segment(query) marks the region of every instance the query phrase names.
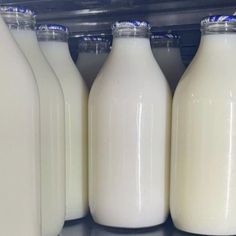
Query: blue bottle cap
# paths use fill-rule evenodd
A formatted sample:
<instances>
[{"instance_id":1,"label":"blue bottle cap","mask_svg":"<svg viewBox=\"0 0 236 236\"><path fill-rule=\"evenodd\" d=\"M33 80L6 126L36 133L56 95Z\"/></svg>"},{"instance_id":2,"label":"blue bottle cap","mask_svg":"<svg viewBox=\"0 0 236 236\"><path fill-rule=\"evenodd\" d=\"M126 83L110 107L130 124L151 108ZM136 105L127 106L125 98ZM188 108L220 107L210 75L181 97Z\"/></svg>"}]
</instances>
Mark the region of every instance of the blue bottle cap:
<instances>
[{"instance_id":1,"label":"blue bottle cap","mask_svg":"<svg viewBox=\"0 0 236 236\"><path fill-rule=\"evenodd\" d=\"M65 26L57 24L40 24L42 25L37 25L36 28L37 31L43 31L48 32L53 31L62 32L68 34L69 34L69 29Z\"/></svg>"},{"instance_id":2,"label":"blue bottle cap","mask_svg":"<svg viewBox=\"0 0 236 236\"><path fill-rule=\"evenodd\" d=\"M132 21L119 21L115 22L112 26L112 30L118 29L121 28L145 28L149 30L151 29L151 28L150 24L146 21L143 21L136 20Z\"/></svg>"},{"instance_id":3,"label":"blue bottle cap","mask_svg":"<svg viewBox=\"0 0 236 236\"><path fill-rule=\"evenodd\" d=\"M4 6L0 6L0 12L3 13L19 13L29 16L34 16L36 15L35 12L27 8L19 6L6 6L2 5Z\"/></svg>"},{"instance_id":4,"label":"blue bottle cap","mask_svg":"<svg viewBox=\"0 0 236 236\"><path fill-rule=\"evenodd\" d=\"M201 22L201 26L208 25L206 24L213 23L236 23L236 16L230 15L213 15L215 16L210 16L203 18Z\"/></svg>"}]
</instances>

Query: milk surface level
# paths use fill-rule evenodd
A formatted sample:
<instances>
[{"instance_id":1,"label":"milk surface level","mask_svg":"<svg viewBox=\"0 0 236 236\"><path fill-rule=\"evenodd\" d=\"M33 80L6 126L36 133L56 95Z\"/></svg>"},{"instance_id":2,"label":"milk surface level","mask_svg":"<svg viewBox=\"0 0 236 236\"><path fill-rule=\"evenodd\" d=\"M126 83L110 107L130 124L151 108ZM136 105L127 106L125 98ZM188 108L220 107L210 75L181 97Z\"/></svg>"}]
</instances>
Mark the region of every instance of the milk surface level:
<instances>
[{"instance_id":1,"label":"milk surface level","mask_svg":"<svg viewBox=\"0 0 236 236\"><path fill-rule=\"evenodd\" d=\"M185 67L182 61L181 55L178 43L179 39L180 38L176 35L172 34L158 34L152 36L152 48L153 54L164 74L165 75L168 82L172 91L173 93L185 69Z\"/></svg>"},{"instance_id":2,"label":"milk surface level","mask_svg":"<svg viewBox=\"0 0 236 236\"><path fill-rule=\"evenodd\" d=\"M88 93L87 88L84 82L72 60L70 55L67 41L68 39L68 29L62 25L42 25L38 27L37 34L41 49L51 65L60 81L64 93L65 99L66 136L66 221L83 217L87 214L88 210L87 168L87 154L88 150L87 138L87 119Z\"/></svg>"},{"instance_id":3,"label":"milk surface level","mask_svg":"<svg viewBox=\"0 0 236 236\"><path fill-rule=\"evenodd\" d=\"M105 62L110 51L110 41L107 39L100 37L93 36L89 37L83 37L83 38L79 40L79 47L78 58L76 64L86 83L90 89L98 73L102 67Z\"/></svg>"},{"instance_id":4,"label":"milk surface level","mask_svg":"<svg viewBox=\"0 0 236 236\"><path fill-rule=\"evenodd\" d=\"M21 18L17 16L15 12L9 12L4 14L4 18L11 30L11 32L33 69L39 90L40 99L41 141L41 179L42 229L42 236L54 236L59 234L63 226L65 215L65 135L64 131L65 127L64 112L64 103L63 94L59 83L53 71L47 62L40 49L34 29L35 24L33 14L30 14L27 10L28 16ZM15 23L12 25L12 19L15 15Z\"/></svg>"},{"instance_id":5,"label":"milk surface level","mask_svg":"<svg viewBox=\"0 0 236 236\"><path fill-rule=\"evenodd\" d=\"M92 216L97 223L109 226L132 228L138 228L151 226L163 223L168 215L169 163L169 149L170 117L171 95L165 78L153 57L148 36L149 30L147 22L118 22L113 27L113 34L114 38L112 51L94 83L90 93L89 102L89 204Z\"/></svg>"},{"instance_id":6,"label":"milk surface level","mask_svg":"<svg viewBox=\"0 0 236 236\"><path fill-rule=\"evenodd\" d=\"M236 143L236 82L235 78L236 70L235 62L236 46L236 36L235 32L236 18L228 16L213 16L202 21L202 32L203 34L198 52L193 61L183 76L177 88L174 96L173 111L172 139L171 192L170 198L171 214L175 225L179 229L193 233L208 235L232 235L236 234Z\"/></svg>"},{"instance_id":7,"label":"milk surface level","mask_svg":"<svg viewBox=\"0 0 236 236\"><path fill-rule=\"evenodd\" d=\"M41 236L40 221L40 206L39 191L40 187L39 176L40 172L39 163L40 159L39 140L39 103L38 92L34 77L29 65L14 41L0 15L0 29L1 33L0 56L0 68L1 72L0 89L0 105L1 109L0 118L0 157L0 184L1 188L0 203L0 225L1 235L10 236L24 236L28 235Z\"/></svg>"}]
</instances>

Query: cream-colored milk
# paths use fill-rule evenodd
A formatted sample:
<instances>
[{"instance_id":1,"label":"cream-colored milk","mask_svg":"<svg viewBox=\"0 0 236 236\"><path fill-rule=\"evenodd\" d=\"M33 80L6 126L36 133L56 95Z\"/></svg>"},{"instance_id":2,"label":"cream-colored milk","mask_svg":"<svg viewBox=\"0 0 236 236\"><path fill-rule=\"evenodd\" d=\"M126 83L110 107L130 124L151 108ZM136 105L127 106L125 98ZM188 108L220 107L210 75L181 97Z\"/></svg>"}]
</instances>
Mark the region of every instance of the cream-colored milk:
<instances>
[{"instance_id":1,"label":"cream-colored milk","mask_svg":"<svg viewBox=\"0 0 236 236\"><path fill-rule=\"evenodd\" d=\"M166 78L169 83L171 89L174 93L174 91L185 69L185 67L182 61L181 55L180 53L180 49L176 47L156 47L152 49L153 53L154 56L163 72L166 77Z\"/></svg>"},{"instance_id":2,"label":"cream-colored milk","mask_svg":"<svg viewBox=\"0 0 236 236\"><path fill-rule=\"evenodd\" d=\"M40 159L39 140L39 104L38 91L33 74L29 65L13 39L1 17L0 18L1 44L0 45L0 69L1 73L0 88L0 105L1 109L0 120L0 184L1 188L0 199L0 227L1 235L10 236L24 236L28 235L41 236L40 219L40 192L39 171L40 173L39 163Z\"/></svg>"},{"instance_id":3,"label":"cream-colored milk","mask_svg":"<svg viewBox=\"0 0 236 236\"><path fill-rule=\"evenodd\" d=\"M42 202L42 230L43 228L42 236L54 236L58 235L62 228L65 216L65 135L64 131L65 127L64 110L64 103L63 94L59 82L51 68L40 50L35 32L30 30L12 30L11 32L30 63L35 75L39 89L40 101L41 123L41 186L42 194L41 192Z\"/></svg>"},{"instance_id":4,"label":"cream-colored milk","mask_svg":"<svg viewBox=\"0 0 236 236\"><path fill-rule=\"evenodd\" d=\"M86 215L88 211L87 163L88 147L87 141L88 137L87 132L87 120L88 92L82 78L73 62L69 53L68 45L66 42L50 41L41 41L40 46L45 55L60 81L64 93L65 99L66 137L66 211L66 220L70 220L80 218Z\"/></svg>"},{"instance_id":5,"label":"cream-colored milk","mask_svg":"<svg viewBox=\"0 0 236 236\"><path fill-rule=\"evenodd\" d=\"M169 155L170 117L171 97L168 85L152 54L149 40L144 38L115 38L111 54L96 79L91 90L89 100L89 203L92 216L97 223L110 226L134 228L153 226L164 222L168 214L169 166Z\"/></svg>"},{"instance_id":6,"label":"cream-colored milk","mask_svg":"<svg viewBox=\"0 0 236 236\"><path fill-rule=\"evenodd\" d=\"M199 50L193 61L183 76L176 90L173 107L172 146L171 193L171 212L174 223L179 229L195 233L211 235L227 235L236 234L236 147L236 81L235 77L236 71L235 61L236 49L236 34L203 35Z\"/></svg>"},{"instance_id":7,"label":"cream-colored milk","mask_svg":"<svg viewBox=\"0 0 236 236\"><path fill-rule=\"evenodd\" d=\"M106 60L108 55L108 52L95 53L89 52L79 52L78 58L76 63L78 68L84 79L89 88L91 88L94 81L98 73L102 67Z\"/></svg>"}]
</instances>

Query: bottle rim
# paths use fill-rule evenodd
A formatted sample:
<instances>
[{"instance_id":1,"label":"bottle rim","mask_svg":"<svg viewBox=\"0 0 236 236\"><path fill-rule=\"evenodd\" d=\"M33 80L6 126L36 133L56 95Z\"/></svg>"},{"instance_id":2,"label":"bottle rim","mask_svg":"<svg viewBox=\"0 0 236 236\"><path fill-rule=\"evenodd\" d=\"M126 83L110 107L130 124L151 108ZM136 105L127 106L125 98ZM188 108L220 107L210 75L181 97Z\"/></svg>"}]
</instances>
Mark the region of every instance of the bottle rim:
<instances>
[{"instance_id":1,"label":"bottle rim","mask_svg":"<svg viewBox=\"0 0 236 236\"><path fill-rule=\"evenodd\" d=\"M235 33L236 31L236 16L232 15L212 15L214 16L209 16L202 19L201 24L201 31L203 35L213 34L222 33L220 34L229 33Z\"/></svg>"},{"instance_id":2,"label":"bottle rim","mask_svg":"<svg viewBox=\"0 0 236 236\"><path fill-rule=\"evenodd\" d=\"M146 21L132 20L134 21L118 21L114 23L113 22L112 28L111 26L112 31L121 29L143 29L150 30L151 28L150 24Z\"/></svg>"},{"instance_id":3,"label":"bottle rim","mask_svg":"<svg viewBox=\"0 0 236 236\"><path fill-rule=\"evenodd\" d=\"M150 24L146 21L143 21L135 20L133 21L118 21L113 24L111 28L112 30L112 34L114 38L127 37L150 38L150 32L151 28Z\"/></svg>"},{"instance_id":4,"label":"bottle rim","mask_svg":"<svg viewBox=\"0 0 236 236\"><path fill-rule=\"evenodd\" d=\"M227 24L225 23L231 24L235 24L236 26L236 16L232 15L211 15L213 16L208 16L203 18L201 21L201 27L203 27L207 26L211 24Z\"/></svg>"},{"instance_id":5,"label":"bottle rim","mask_svg":"<svg viewBox=\"0 0 236 236\"><path fill-rule=\"evenodd\" d=\"M49 33L51 32L62 33L66 33L64 34L69 35L69 28L63 25L55 24L38 24L40 25L36 25L36 31L40 33L41 32L45 32Z\"/></svg>"},{"instance_id":6,"label":"bottle rim","mask_svg":"<svg viewBox=\"0 0 236 236\"><path fill-rule=\"evenodd\" d=\"M1 5L0 8L0 13L4 13L13 14L17 15L20 14L27 17L36 17L36 13L32 10L28 8L20 6L7 6Z\"/></svg>"}]
</instances>

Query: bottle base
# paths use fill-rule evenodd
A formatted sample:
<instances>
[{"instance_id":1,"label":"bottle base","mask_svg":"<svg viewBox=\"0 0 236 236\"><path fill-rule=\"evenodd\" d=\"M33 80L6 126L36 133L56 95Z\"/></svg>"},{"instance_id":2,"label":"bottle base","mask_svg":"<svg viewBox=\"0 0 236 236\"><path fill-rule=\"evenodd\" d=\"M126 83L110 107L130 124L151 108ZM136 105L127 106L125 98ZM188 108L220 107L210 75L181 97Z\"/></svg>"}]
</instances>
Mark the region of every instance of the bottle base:
<instances>
[{"instance_id":1,"label":"bottle base","mask_svg":"<svg viewBox=\"0 0 236 236\"><path fill-rule=\"evenodd\" d=\"M65 216L65 220L66 222L71 221L78 220L83 218L87 216L89 211L87 209L85 212L78 214L78 212L72 212L68 213L66 217Z\"/></svg>"},{"instance_id":2,"label":"bottle base","mask_svg":"<svg viewBox=\"0 0 236 236\"><path fill-rule=\"evenodd\" d=\"M185 232L193 234L204 235L218 235L231 236L236 235L236 228L232 230L230 229L225 229L214 227L205 228L201 225L199 225L199 227L194 226L190 227L181 225L177 223L173 222L175 227L179 230Z\"/></svg>"},{"instance_id":3,"label":"bottle base","mask_svg":"<svg viewBox=\"0 0 236 236\"><path fill-rule=\"evenodd\" d=\"M117 228L134 229L138 229L154 227L162 224L166 222L167 217L165 217L160 220L150 220L148 221L144 219L137 220L132 222L131 220L127 221L123 220L123 221L117 219L117 221L113 221L104 219L101 219L93 215L92 216L93 220L98 224L106 227Z\"/></svg>"}]
</instances>

